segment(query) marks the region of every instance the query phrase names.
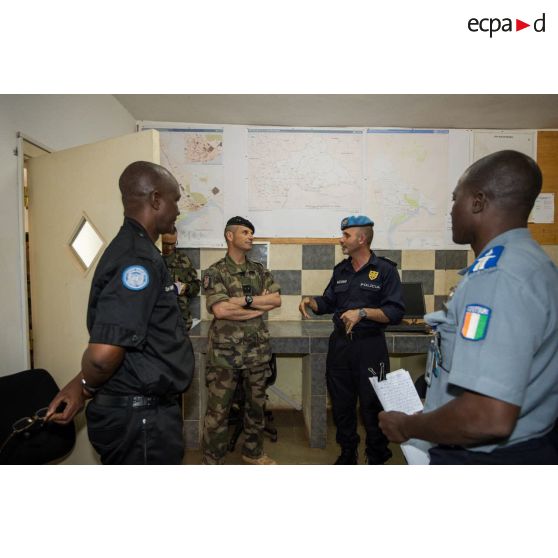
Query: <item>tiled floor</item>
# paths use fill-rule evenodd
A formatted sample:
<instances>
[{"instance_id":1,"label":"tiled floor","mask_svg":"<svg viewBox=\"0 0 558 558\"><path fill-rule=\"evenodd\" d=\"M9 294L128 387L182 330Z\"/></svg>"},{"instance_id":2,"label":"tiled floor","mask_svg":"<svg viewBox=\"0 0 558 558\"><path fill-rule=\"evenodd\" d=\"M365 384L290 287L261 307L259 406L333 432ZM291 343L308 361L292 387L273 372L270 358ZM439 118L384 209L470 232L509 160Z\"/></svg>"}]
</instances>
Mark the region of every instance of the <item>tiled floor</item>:
<instances>
[{"instance_id":1,"label":"tiled floor","mask_svg":"<svg viewBox=\"0 0 558 558\"><path fill-rule=\"evenodd\" d=\"M281 465L304 464L333 464L339 454L339 448L335 441L335 430L330 412L328 415L328 424L327 445L325 449L309 448L302 412L293 410L275 410L273 414L274 420L272 424L278 430L278 440L274 444L266 436L264 448L266 453ZM241 448L242 438L240 438L234 453L229 453L227 457L227 464L243 464L241 457ZM183 464L201 464L201 451L187 450ZM394 456L387 464L404 464L405 462L398 444L392 444L390 448ZM361 437L361 445L359 454L359 463L364 465L364 434L361 427L359 433Z\"/></svg>"}]
</instances>

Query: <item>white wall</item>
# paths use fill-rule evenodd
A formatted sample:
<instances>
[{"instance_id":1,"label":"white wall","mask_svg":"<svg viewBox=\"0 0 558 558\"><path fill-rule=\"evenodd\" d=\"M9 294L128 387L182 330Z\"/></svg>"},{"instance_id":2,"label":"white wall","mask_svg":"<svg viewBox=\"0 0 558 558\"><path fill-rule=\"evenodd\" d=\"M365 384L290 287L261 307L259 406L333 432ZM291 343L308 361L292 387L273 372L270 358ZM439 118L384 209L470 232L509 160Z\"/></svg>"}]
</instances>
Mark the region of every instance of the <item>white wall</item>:
<instances>
[{"instance_id":1,"label":"white wall","mask_svg":"<svg viewBox=\"0 0 558 558\"><path fill-rule=\"evenodd\" d=\"M10 374L25 368L25 348L22 333L24 318L21 302L21 290L23 283L20 268L20 252L22 239L19 238L19 221L21 210L18 204L18 158L13 154L17 144L16 132L21 132L53 150L60 150L135 132L135 120L112 95L0 95L0 292L1 331L0 336L0 375Z\"/></svg>"}]
</instances>

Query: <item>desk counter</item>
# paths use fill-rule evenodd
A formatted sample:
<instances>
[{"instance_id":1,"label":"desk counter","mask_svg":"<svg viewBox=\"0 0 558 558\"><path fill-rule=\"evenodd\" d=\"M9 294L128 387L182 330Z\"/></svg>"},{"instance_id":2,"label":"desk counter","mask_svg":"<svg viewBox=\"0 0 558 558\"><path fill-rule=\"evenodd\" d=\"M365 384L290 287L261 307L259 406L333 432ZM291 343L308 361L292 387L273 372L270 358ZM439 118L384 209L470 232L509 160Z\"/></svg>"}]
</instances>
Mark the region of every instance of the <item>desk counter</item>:
<instances>
[{"instance_id":1,"label":"desk counter","mask_svg":"<svg viewBox=\"0 0 558 558\"><path fill-rule=\"evenodd\" d=\"M327 402L325 374L325 365L329 337L332 331L332 323L323 321L268 321L267 325L271 335L271 344L273 352L278 356L291 355L302 355L302 402L304 418L311 447L324 448L326 444L326 406ZM190 335L196 359L196 367L192 385L184 397L184 435L187 448L194 449L199 447L206 403L206 392L204 380L205 356L207 349L207 333L211 322L203 321L191 330ZM429 336L421 333L386 333L386 340L390 354L395 355L421 354L427 352Z\"/></svg>"}]
</instances>

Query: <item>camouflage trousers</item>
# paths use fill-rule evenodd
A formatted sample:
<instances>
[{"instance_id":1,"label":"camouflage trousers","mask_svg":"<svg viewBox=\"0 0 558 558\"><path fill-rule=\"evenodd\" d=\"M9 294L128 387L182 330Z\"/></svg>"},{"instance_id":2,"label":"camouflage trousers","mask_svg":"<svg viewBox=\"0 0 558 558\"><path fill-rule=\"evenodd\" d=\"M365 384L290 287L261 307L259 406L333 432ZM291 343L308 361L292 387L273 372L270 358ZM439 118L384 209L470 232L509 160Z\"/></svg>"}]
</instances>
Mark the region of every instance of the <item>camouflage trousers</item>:
<instances>
[{"instance_id":1,"label":"camouflage trousers","mask_svg":"<svg viewBox=\"0 0 558 558\"><path fill-rule=\"evenodd\" d=\"M252 458L259 458L263 453L264 408L265 400L266 379L270 373L269 364L250 369L242 369L208 368L206 374L206 383L208 390L207 408L204 421L202 447L204 464L223 464L228 448L228 418L237 383L243 380L246 396L244 418L244 440L242 454Z\"/></svg>"}]
</instances>

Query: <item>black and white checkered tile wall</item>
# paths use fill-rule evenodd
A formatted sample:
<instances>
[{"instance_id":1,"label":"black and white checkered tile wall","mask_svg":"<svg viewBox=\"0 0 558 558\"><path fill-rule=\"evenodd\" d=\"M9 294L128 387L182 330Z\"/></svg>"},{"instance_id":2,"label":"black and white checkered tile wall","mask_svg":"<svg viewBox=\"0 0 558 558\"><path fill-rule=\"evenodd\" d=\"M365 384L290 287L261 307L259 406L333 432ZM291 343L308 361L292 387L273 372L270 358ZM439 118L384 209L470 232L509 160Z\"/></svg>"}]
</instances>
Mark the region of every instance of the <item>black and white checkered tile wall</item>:
<instances>
[{"instance_id":1,"label":"black and white checkered tile wall","mask_svg":"<svg viewBox=\"0 0 558 558\"><path fill-rule=\"evenodd\" d=\"M297 245L270 244L268 253L268 245L256 245L249 257L257 261L267 262L276 281L282 286L282 306L269 314L269 320L300 320L298 309L301 296L322 294L330 279L334 265L344 258L339 245L327 244ZM474 258L472 251L460 250L376 250L376 254L385 256L396 262L402 281L420 281L423 286L427 312L440 309L451 287L459 281L458 271L471 263ZM225 249L178 249L188 256L198 271L200 277L209 266L224 256ZM200 319L211 319L205 308L205 301L203 295L192 302L193 317ZM330 320L331 316L316 317L316 319Z\"/></svg>"}]
</instances>

